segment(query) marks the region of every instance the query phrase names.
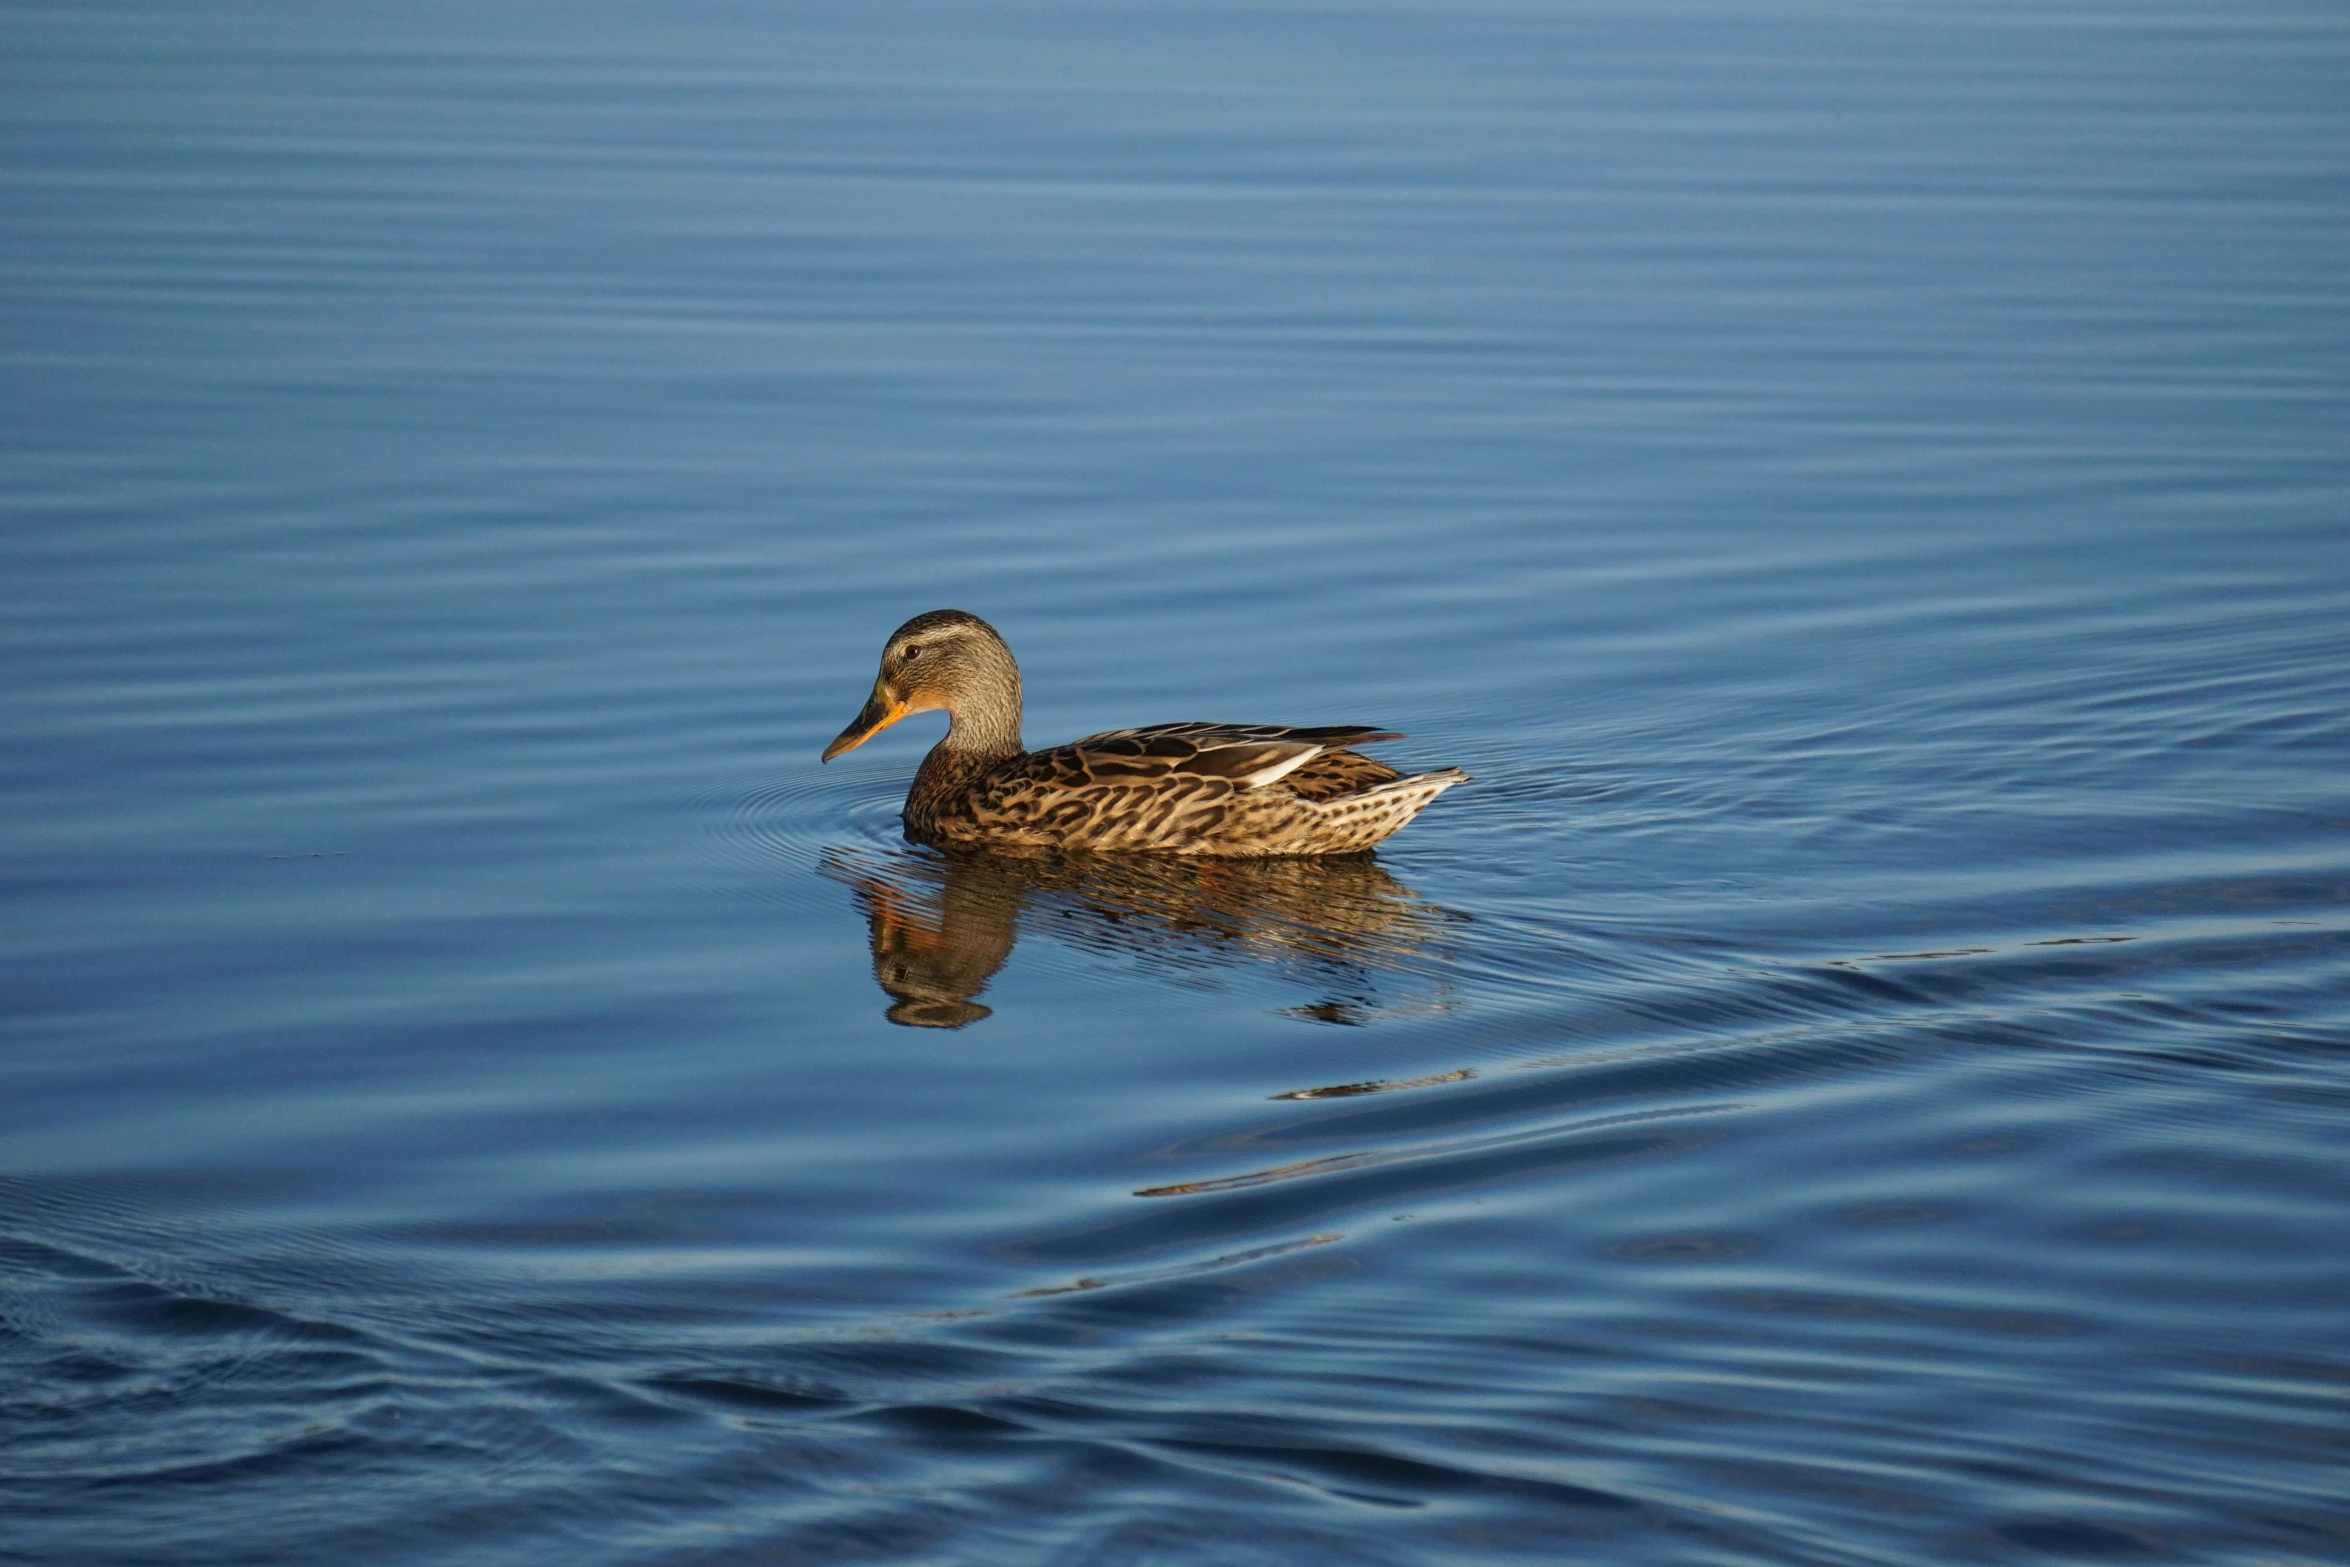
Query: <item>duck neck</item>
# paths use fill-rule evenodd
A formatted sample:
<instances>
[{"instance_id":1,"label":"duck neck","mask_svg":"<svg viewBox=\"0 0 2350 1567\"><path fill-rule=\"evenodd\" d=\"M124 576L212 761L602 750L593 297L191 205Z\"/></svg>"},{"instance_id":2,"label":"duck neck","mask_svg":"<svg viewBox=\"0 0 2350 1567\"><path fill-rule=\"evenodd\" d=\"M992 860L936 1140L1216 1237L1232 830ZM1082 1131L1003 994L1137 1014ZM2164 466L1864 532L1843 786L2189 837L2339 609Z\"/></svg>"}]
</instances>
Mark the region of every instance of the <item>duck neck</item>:
<instances>
[{"instance_id":1,"label":"duck neck","mask_svg":"<svg viewBox=\"0 0 2350 1567\"><path fill-rule=\"evenodd\" d=\"M1025 752L1022 736L1022 690L1017 669L1007 651L979 665L949 705L950 728L933 752L958 752L962 761L979 761L990 764Z\"/></svg>"},{"instance_id":2,"label":"duck neck","mask_svg":"<svg viewBox=\"0 0 2350 1567\"><path fill-rule=\"evenodd\" d=\"M906 811L907 824L921 835L932 831L940 821L957 813L959 801L972 784L996 764L1025 753L1021 732L1021 694L1017 671L1005 654L1002 669L989 668L963 688L949 706L950 729L924 759L909 793Z\"/></svg>"}]
</instances>

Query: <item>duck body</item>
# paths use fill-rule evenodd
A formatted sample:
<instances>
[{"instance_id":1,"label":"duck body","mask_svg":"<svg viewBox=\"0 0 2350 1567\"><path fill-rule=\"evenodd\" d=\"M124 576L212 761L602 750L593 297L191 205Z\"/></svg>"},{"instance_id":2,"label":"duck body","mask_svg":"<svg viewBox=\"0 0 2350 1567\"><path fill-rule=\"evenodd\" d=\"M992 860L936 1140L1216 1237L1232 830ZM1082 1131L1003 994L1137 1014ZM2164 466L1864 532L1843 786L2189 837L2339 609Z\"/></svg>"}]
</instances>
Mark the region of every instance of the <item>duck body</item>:
<instances>
[{"instance_id":1,"label":"duck body","mask_svg":"<svg viewBox=\"0 0 2350 1567\"><path fill-rule=\"evenodd\" d=\"M1186 722L1106 732L1033 753L1020 742L1020 678L1008 649L992 627L963 611L942 610L915 617L891 635L867 706L824 753L828 761L912 712L945 709L951 726L917 771L903 814L907 837L932 844L1027 850L1136 851L1224 857L1329 855L1364 852L1400 828L1445 789L1468 778L1456 768L1409 776L1350 748L1403 737L1367 726L1285 727Z\"/></svg>"},{"instance_id":2,"label":"duck body","mask_svg":"<svg viewBox=\"0 0 2350 1567\"><path fill-rule=\"evenodd\" d=\"M1154 851L1204 855L1320 855L1365 851L1399 828L1439 792L1466 777L1455 769L1411 778L1347 747L1403 737L1364 727L1292 728L1188 722L1108 732L968 770L941 744L918 775L904 811L908 836L927 842L1029 848Z\"/></svg>"}]
</instances>

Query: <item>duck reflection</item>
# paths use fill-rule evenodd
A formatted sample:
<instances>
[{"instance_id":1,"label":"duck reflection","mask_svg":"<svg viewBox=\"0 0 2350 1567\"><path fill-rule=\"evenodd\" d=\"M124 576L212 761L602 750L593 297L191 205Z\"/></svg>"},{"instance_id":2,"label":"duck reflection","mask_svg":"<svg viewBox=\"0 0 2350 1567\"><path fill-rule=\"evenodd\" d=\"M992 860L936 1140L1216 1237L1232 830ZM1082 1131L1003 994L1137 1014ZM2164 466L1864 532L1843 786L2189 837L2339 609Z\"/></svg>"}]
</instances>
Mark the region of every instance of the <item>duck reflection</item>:
<instances>
[{"instance_id":1,"label":"duck reflection","mask_svg":"<svg viewBox=\"0 0 2350 1567\"><path fill-rule=\"evenodd\" d=\"M1195 978L1218 967L1268 964L1301 980L1312 994L1288 1014L1334 1023L1361 1023L1376 1015L1447 1010L1450 992L1430 972L1447 932L1467 917L1421 899L1367 856L1317 859L1216 860L1144 856L1021 856L912 848L901 851L827 853L824 874L848 886L869 923L875 979L891 998L888 1020L908 1026L957 1028L992 1015L976 998L1008 960L1024 925L1072 948L1120 956L1166 976Z\"/></svg>"}]
</instances>

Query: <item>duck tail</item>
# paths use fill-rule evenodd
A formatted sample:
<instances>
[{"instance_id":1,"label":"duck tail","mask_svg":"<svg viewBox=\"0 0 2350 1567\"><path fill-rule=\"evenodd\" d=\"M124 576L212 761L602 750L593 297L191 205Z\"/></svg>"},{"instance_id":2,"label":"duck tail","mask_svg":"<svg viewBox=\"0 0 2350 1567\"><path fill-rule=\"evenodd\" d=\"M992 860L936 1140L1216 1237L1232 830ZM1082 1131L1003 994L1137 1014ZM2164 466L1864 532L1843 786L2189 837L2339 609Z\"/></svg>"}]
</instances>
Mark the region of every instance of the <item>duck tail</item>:
<instances>
[{"instance_id":1,"label":"duck tail","mask_svg":"<svg viewBox=\"0 0 2350 1567\"><path fill-rule=\"evenodd\" d=\"M1455 767L1404 777L1321 804L1324 829L1335 846L1322 852L1355 852L1372 847L1410 822L1426 805L1451 786L1470 781L1470 775Z\"/></svg>"}]
</instances>

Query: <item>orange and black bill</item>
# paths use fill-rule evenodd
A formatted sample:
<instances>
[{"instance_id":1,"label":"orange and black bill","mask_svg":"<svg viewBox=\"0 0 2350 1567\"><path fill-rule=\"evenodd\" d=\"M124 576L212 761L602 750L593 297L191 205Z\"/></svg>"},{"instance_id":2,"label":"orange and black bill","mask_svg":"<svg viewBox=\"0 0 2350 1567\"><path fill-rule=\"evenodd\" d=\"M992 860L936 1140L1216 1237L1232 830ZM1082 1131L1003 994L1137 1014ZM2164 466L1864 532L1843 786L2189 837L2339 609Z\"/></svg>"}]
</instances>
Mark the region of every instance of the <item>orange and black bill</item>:
<instances>
[{"instance_id":1,"label":"orange and black bill","mask_svg":"<svg viewBox=\"0 0 2350 1567\"><path fill-rule=\"evenodd\" d=\"M855 719L824 750L821 760L827 763L839 755L856 748L881 730L905 717L910 710L906 702L878 681L872 694Z\"/></svg>"}]
</instances>

